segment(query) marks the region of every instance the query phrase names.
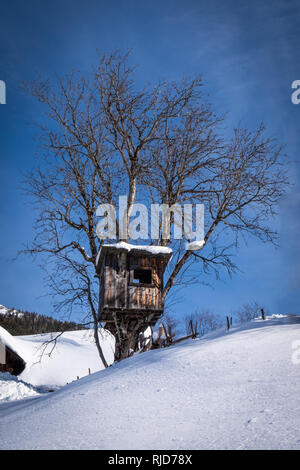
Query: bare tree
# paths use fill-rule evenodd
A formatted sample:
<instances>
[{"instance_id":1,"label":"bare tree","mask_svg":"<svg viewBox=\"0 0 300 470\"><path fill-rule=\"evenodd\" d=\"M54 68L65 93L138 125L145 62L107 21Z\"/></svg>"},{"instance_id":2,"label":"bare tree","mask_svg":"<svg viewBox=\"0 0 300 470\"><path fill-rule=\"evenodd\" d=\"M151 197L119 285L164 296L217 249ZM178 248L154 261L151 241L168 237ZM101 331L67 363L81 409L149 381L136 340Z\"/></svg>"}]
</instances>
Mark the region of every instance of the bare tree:
<instances>
[{"instance_id":1,"label":"bare tree","mask_svg":"<svg viewBox=\"0 0 300 470\"><path fill-rule=\"evenodd\" d=\"M258 302L257 301L253 301L243 305L236 311L234 315L238 322L241 323L247 322L259 317L260 315L261 308Z\"/></svg>"},{"instance_id":2,"label":"bare tree","mask_svg":"<svg viewBox=\"0 0 300 470\"><path fill-rule=\"evenodd\" d=\"M268 223L288 185L281 147L266 135L262 124L254 131L237 128L229 138L224 130L224 118L215 113L203 94L201 78L184 79L176 83L163 81L138 91L135 82L135 69L130 67L128 56L115 53L100 59L97 68L87 77L74 72L52 85L47 81L37 81L24 87L47 109L47 117L41 126L37 168L27 178L27 188L39 208L35 240L25 249L32 254L45 254L44 263L51 289L58 295L57 309L78 308L83 312L84 320L93 319L96 344L102 360L105 364L98 337L97 303L99 283L96 271L96 256L103 241L96 238L96 207L102 203L117 205L118 195L128 195L128 221L135 201L162 204L204 203L206 211L206 227L202 251L186 251L181 241L163 238L160 226L160 240L149 240L150 244L170 245L174 251L163 293L165 299L173 286L193 282L203 282L207 273L213 270L217 275L222 267L231 274L236 268L232 260L232 250L238 247L241 236L253 235L264 242L276 243L277 235ZM133 325L121 357L125 357L129 350L136 345L141 326ZM123 234L122 240L129 241L129 232ZM174 228L174 219L171 213L171 224Z\"/></svg>"},{"instance_id":3,"label":"bare tree","mask_svg":"<svg viewBox=\"0 0 300 470\"><path fill-rule=\"evenodd\" d=\"M178 333L178 320L173 317L170 313L165 313L167 314L164 314L162 319L163 321L163 325L165 332L167 345L171 345L173 342Z\"/></svg>"},{"instance_id":4,"label":"bare tree","mask_svg":"<svg viewBox=\"0 0 300 470\"><path fill-rule=\"evenodd\" d=\"M187 335L202 336L207 333L213 331L222 326L221 322L215 314L211 311L207 309L199 309L194 312L185 318L186 330Z\"/></svg>"}]
</instances>

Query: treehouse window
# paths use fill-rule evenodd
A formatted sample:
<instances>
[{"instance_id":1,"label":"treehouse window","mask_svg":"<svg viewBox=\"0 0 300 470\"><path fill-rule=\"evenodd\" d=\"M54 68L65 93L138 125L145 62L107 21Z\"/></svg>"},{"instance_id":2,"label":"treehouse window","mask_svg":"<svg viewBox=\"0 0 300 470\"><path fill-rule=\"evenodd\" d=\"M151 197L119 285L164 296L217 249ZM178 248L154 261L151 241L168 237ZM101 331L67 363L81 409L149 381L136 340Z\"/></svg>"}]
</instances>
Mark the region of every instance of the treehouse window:
<instances>
[{"instance_id":1,"label":"treehouse window","mask_svg":"<svg viewBox=\"0 0 300 470\"><path fill-rule=\"evenodd\" d=\"M132 282L135 284L152 284L152 270L150 269L134 269L133 271Z\"/></svg>"}]
</instances>

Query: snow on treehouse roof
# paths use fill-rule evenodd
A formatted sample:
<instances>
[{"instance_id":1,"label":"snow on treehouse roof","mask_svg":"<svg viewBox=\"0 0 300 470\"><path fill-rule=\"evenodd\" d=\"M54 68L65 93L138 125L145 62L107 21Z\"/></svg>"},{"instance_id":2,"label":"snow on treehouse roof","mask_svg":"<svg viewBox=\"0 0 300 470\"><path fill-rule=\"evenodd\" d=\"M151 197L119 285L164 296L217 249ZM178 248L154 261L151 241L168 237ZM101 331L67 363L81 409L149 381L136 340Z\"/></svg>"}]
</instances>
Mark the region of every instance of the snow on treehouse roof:
<instances>
[{"instance_id":1,"label":"snow on treehouse roof","mask_svg":"<svg viewBox=\"0 0 300 470\"><path fill-rule=\"evenodd\" d=\"M124 250L128 252L134 252L139 251L153 255L169 255L169 257L172 255L173 251L171 248L162 246L148 245L135 245L124 242L119 242L114 244L107 244L102 246L98 253L97 257L96 264L98 264L100 257L104 250Z\"/></svg>"}]
</instances>

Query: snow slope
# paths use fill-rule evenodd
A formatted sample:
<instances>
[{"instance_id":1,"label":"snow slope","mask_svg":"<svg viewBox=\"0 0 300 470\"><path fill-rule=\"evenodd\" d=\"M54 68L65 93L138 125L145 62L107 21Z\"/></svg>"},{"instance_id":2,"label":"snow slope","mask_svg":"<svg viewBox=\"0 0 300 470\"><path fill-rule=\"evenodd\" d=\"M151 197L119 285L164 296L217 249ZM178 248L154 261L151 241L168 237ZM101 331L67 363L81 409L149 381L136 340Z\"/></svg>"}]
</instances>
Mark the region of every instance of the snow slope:
<instances>
[{"instance_id":1,"label":"snow slope","mask_svg":"<svg viewBox=\"0 0 300 470\"><path fill-rule=\"evenodd\" d=\"M188 340L166 349L138 354L109 368L72 383L51 394L26 400L26 406L19 402L0 405L0 447L4 449L265 449L300 449L300 364L292 360L293 349L300 339L300 324L289 318L273 318L266 321L255 321L242 328L237 328L228 332L216 332L198 340Z\"/></svg>"}]
</instances>

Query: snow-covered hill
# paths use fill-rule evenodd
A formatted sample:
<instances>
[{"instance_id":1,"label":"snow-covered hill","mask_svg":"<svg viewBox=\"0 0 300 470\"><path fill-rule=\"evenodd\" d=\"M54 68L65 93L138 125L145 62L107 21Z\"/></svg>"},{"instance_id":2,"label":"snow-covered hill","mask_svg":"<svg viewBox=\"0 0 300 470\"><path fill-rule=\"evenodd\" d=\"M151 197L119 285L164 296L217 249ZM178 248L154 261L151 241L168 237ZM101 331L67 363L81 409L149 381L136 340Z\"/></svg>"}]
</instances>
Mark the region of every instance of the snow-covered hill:
<instances>
[{"instance_id":1,"label":"snow-covered hill","mask_svg":"<svg viewBox=\"0 0 300 470\"><path fill-rule=\"evenodd\" d=\"M14 315L20 317L24 316L23 315L23 312L21 312L15 309L10 309L0 304L0 315Z\"/></svg>"},{"instance_id":2,"label":"snow-covered hill","mask_svg":"<svg viewBox=\"0 0 300 470\"><path fill-rule=\"evenodd\" d=\"M242 328L238 328L229 332L218 332L198 340L188 340L172 347L136 355L103 371L91 375L70 384L51 394L18 402L0 405L0 446L4 449L217 449L300 449L300 366L296 348L300 343L300 324L289 318L273 318L266 321L255 321Z\"/></svg>"},{"instance_id":3,"label":"snow-covered hill","mask_svg":"<svg viewBox=\"0 0 300 470\"><path fill-rule=\"evenodd\" d=\"M83 329L85 328L76 322L64 319L60 320L52 316L48 316L34 312L30 312L25 310L18 310L14 308L8 308L0 304L0 325L14 336L43 334L55 331L75 331Z\"/></svg>"}]
</instances>

